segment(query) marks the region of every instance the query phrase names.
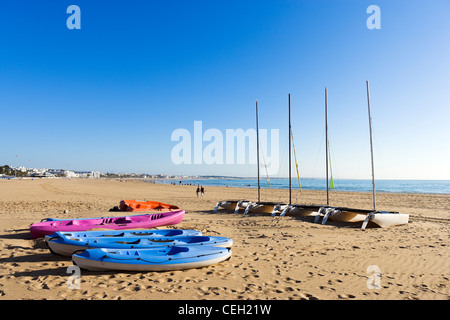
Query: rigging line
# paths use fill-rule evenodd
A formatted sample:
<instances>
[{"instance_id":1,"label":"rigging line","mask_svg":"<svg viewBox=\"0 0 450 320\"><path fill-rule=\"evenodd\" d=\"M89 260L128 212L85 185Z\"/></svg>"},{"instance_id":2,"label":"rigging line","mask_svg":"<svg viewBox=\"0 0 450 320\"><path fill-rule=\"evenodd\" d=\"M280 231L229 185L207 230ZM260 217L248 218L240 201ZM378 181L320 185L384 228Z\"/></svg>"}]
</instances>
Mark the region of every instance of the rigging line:
<instances>
[{"instance_id":1,"label":"rigging line","mask_svg":"<svg viewBox=\"0 0 450 320\"><path fill-rule=\"evenodd\" d=\"M260 144L261 154L262 152L263 162L264 164L267 177L268 185L269 183L269 188L271 188L270 178L269 177L266 161L265 162L264 150L263 150L261 145Z\"/></svg>"},{"instance_id":2,"label":"rigging line","mask_svg":"<svg viewBox=\"0 0 450 320\"><path fill-rule=\"evenodd\" d=\"M285 167L284 165L286 162L287 157L288 159L288 142L284 141L284 138L281 143L280 141L280 149L281 151L279 159L280 166L284 168ZM283 173L281 173L279 169L278 178L279 178L283 179L277 182L281 184L284 179L283 175L285 174ZM280 193L279 198L280 203L282 198L281 194Z\"/></svg>"},{"instance_id":3,"label":"rigging line","mask_svg":"<svg viewBox=\"0 0 450 320\"><path fill-rule=\"evenodd\" d=\"M294 140L292 130L291 132L292 143L294 154L295 162L297 174L299 187L299 188L301 192L301 183L299 174L298 163L296 155Z\"/></svg>"},{"instance_id":4,"label":"rigging line","mask_svg":"<svg viewBox=\"0 0 450 320\"><path fill-rule=\"evenodd\" d=\"M335 149L331 148L331 144L329 144L329 148L330 152L333 154L333 158L334 160L335 156L334 150ZM340 176L338 171L339 168L335 166L335 175ZM331 154L330 156L330 167L331 165ZM338 184L339 186L339 181Z\"/></svg>"},{"instance_id":5,"label":"rigging line","mask_svg":"<svg viewBox=\"0 0 450 320\"><path fill-rule=\"evenodd\" d=\"M329 159L330 175L330 179L329 188L331 189L335 189L334 184L333 176L332 172L331 157L331 153L329 140L329 138L327 142L328 146L328 155Z\"/></svg>"}]
</instances>

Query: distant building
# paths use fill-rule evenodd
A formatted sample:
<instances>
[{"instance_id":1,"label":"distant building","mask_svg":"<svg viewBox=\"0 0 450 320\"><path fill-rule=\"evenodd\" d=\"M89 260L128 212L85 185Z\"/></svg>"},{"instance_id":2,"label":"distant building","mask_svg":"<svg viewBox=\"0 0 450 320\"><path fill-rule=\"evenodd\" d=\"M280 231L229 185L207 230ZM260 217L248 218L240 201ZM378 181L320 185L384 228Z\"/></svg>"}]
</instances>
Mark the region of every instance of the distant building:
<instances>
[{"instance_id":1,"label":"distant building","mask_svg":"<svg viewBox=\"0 0 450 320\"><path fill-rule=\"evenodd\" d=\"M77 178L78 176L74 171L66 170L65 169L64 174L65 176L69 178Z\"/></svg>"},{"instance_id":2,"label":"distant building","mask_svg":"<svg viewBox=\"0 0 450 320\"><path fill-rule=\"evenodd\" d=\"M83 178L93 178L97 179L100 178L100 172L98 171L66 171L66 176L74 177Z\"/></svg>"},{"instance_id":3,"label":"distant building","mask_svg":"<svg viewBox=\"0 0 450 320\"><path fill-rule=\"evenodd\" d=\"M33 177L54 177L55 175L50 172L46 169L42 169L30 168L31 169L27 169L27 175Z\"/></svg>"},{"instance_id":4,"label":"distant building","mask_svg":"<svg viewBox=\"0 0 450 320\"><path fill-rule=\"evenodd\" d=\"M15 175L23 177L25 176L32 177L49 178L57 177L80 178L93 178L98 179L101 177L101 173L98 171L79 171L60 169L53 169L41 168L43 169L35 168L27 168L20 166L16 168L7 166L0 166L0 172L2 176L11 176Z\"/></svg>"},{"instance_id":5,"label":"distant building","mask_svg":"<svg viewBox=\"0 0 450 320\"><path fill-rule=\"evenodd\" d=\"M99 171L92 171L91 174L91 178L99 179L101 174L100 173Z\"/></svg>"}]
</instances>

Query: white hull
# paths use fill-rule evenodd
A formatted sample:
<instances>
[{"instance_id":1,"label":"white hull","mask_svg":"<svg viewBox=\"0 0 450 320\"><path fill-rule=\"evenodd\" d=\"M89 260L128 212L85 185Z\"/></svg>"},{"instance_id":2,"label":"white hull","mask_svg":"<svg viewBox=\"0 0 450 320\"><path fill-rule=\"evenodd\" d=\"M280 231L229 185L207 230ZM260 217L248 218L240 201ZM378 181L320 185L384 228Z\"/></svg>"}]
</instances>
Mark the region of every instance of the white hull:
<instances>
[{"instance_id":1,"label":"white hull","mask_svg":"<svg viewBox=\"0 0 450 320\"><path fill-rule=\"evenodd\" d=\"M276 210L279 208L283 208L287 206L286 204L272 203L263 203L253 202L245 201L247 202L243 202L239 203L239 207L244 210L245 214L249 213L262 214L271 214Z\"/></svg>"},{"instance_id":2,"label":"white hull","mask_svg":"<svg viewBox=\"0 0 450 320\"><path fill-rule=\"evenodd\" d=\"M93 247L75 245L60 243L52 241L47 241L47 244L51 251L55 254L66 256L71 256L74 252L92 248ZM209 246L226 248L230 248L232 246L232 242L230 238L230 241L220 243L210 244L206 244ZM184 244L184 246L200 246L203 244L199 243L197 244Z\"/></svg>"},{"instance_id":3,"label":"white hull","mask_svg":"<svg viewBox=\"0 0 450 320\"><path fill-rule=\"evenodd\" d=\"M293 205L295 206L291 206L287 212L286 215L301 216L314 216L318 214L318 209L314 209L305 207L297 206Z\"/></svg>"},{"instance_id":4,"label":"white hull","mask_svg":"<svg viewBox=\"0 0 450 320\"><path fill-rule=\"evenodd\" d=\"M225 201L219 201L216 206L214 210L214 212L218 212L216 211L220 208L226 209L224 210L229 211L235 212L234 211L236 208L236 206L239 201L237 200L227 200Z\"/></svg>"},{"instance_id":5,"label":"white hull","mask_svg":"<svg viewBox=\"0 0 450 320\"><path fill-rule=\"evenodd\" d=\"M362 222L366 219L367 214L345 211L335 210L335 211L331 213L329 218L334 221L345 222Z\"/></svg>"},{"instance_id":6,"label":"white hull","mask_svg":"<svg viewBox=\"0 0 450 320\"><path fill-rule=\"evenodd\" d=\"M90 247L84 246L78 246L66 244L63 244L50 241L49 243L48 241L48 245L51 251L55 254L66 256L72 256L73 253L77 251L85 250L86 249L90 249ZM228 248L232 246L228 244L222 244L212 245L210 246Z\"/></svg>"},{"instance_id":7,"label":"white hull","mask_svg":"<svg viewBox=\"0 0 450 320\"><path fill-rule=\"evenodd\" d=\"M78 251L88 249L88 247L63 244L57 243L51 241L47 242L47 243L51 251L55 254L66 256L72 256L72 254L76 251Z\"/></svg>"},{"instance_id":8,"label":"white hull","mask_svg":"<svg viewBox=\"0 0 450 320\"><path fill-rule=\"evenodd\" d=\"M372 214L369 221L374 223L380 227L387 227L397 225L407 224L409 220L409 214L389 213L376 213ZM334 221L345 222L364 222L367 217L367 213L360 213L356 212L335 210L330 214L330 218Z\"/></svg>"},{"instance_id":9,"label":"white hull","mask_svg":"<svg viewBox=\"0 0 450 320\"><path fill-rule=\"evenodd\" d=\"M381 227L387 227L397 225L407 224L409 220L409 214L387 214L383 213L385 214L374 214L370 221L371 221Z\"/></svg>"},{"instance_id":10,"label":"white hull","mask_svg":"<svg viewBox=\"0 0 450 320\"><path fill-rule=\"evenodd\" d=\"M87 259L74 255L72 258L74 263L81 268L91 271L109 271L113 270L118 271L136 271L140 272L157 271L164 271L179 270L204 267L224 261L231 257L231 249L227 254L213 259L189 263L167 264L134 264L118 263L99 261Z\"/></svg>"},{"instance_id":11,"label":"white hull","mask_svg":"<svg viewBox=\"0 0 450 320\"><path fill-rule=\"evenodd\" d=\"M216 212L221 208L225 209L226 211L230 211L236 213L238 213L240 209L245 210L246 208L251 202L246 200L226 200L222 201L219 201L214 209L214 212Z\"/></svg>"},{"instance_id":12,"label":"white hull","mask_svg":"<svg viewBox=\"0 0 450 320\"><path fill-rule=\"evenodd\" d=\"M276 205L263 205L257 204L252 207L250 207L248 212L252 213L261 214L272 214L273 210Z\"/></svg>"}]
</instances>

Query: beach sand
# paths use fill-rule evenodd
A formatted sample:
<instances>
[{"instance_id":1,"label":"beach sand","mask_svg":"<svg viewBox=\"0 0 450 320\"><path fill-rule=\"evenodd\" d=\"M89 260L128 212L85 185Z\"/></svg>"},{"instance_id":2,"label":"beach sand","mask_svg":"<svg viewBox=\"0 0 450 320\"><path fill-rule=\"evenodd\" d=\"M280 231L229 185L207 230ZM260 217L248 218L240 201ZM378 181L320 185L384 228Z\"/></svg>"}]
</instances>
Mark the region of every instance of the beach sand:
<instances>
[{"instance_id":1,"label":"beach sand","mask_svg":"<svg viewBox=\"0 0 450 320\"><path fill-rule=\"evenodd\" d=\"M172 299L196 300L201 299L211 300L272 299L280 300L351 299L419 299L448 300L450 296L450 253L449 249L450 221L450 195L400 194L377 194L377 209L410 213L410 221L407 225L361 230L359 224L329 222L325 225L315 224L308 218L262 216L228 213L222 210L212 213L217 201L229 199L257 200L257 189L207 187L204 199L195 196L195 186L154 184L140 181L125 181L96 179L35 179L0 181L0 300L41 299L147 300ZM231 259L205 268L166 272L128 273L82 271L80 289L68 289L67 282L71 274L66 269L72 265L71 259L52 255L41 239L33 240L29 238L29 225L45 218L73 218L124 215L120 212L107 212L123 199L154 200L176 205L187 211L184 220L172 228L201 230L205 235L230 237L234 242ZM330 205L371 209L372 195L368 193L331 192ZM326 201L326 193L318 191L295 191L292 196L293 203L322 204ZM288 190L262 190L261 195L263 201L288 201ZM381 272L380 289L370 289L374 274L370 266L377 266Z\"/></svg>"}]
</instances>

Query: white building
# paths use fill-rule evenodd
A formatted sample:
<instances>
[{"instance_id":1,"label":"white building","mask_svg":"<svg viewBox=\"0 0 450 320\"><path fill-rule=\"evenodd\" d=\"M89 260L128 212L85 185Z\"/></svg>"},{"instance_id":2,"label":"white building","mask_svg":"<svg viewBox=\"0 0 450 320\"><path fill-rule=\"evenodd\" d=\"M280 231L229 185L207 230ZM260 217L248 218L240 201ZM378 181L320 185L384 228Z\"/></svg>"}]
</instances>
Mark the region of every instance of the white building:
<instances>
[{"instance_id":1,"label":"white building","mask_svg":"<svg viewBox=\"0 0 450 320\"><path fill-rule=\"evenodd\" d=\"M65 169L64 173L66 177L71 178L77 178L78 176L74 171L66 170Z\"/></svg>"},{"instance_id":2,"label":"white building","mask_svg":"<svg viewBox=\"0 0 450 320\"><path fill-rule=\"evenodd\" d=\"M91 174L90 178L92 178L99 179L100 177L100 172L98 171L92 171Z\"/></svg>"},{"instance_id":3,"label":"white building","mask_svg":"<svg viewBox=\"0 0 450 320\"><path fill-rule=\"evenodd\" d=\"M96 179L100 178L100 172L98 171L72 171L66 170L65 172L65 176L71 178L94 178Z\"/></svg>"}]
</instances>

